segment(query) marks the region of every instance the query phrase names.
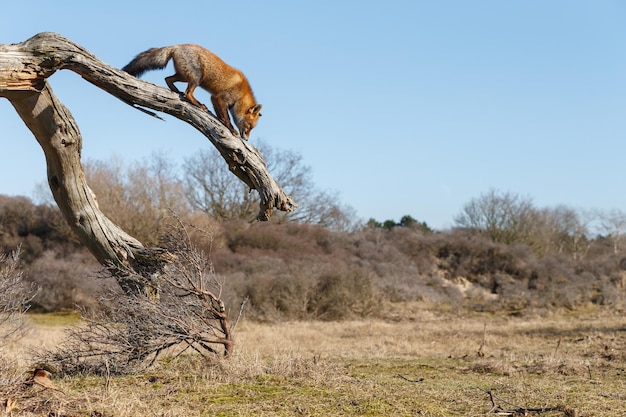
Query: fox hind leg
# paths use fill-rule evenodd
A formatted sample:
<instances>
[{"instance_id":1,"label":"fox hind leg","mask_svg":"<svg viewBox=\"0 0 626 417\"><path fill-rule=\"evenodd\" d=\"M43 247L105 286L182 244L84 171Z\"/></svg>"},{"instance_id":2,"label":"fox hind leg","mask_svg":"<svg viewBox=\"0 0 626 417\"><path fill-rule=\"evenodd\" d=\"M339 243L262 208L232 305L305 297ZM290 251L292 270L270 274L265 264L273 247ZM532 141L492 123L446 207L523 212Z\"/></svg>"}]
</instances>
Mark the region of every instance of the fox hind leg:
<instances>
[{"instance_id":1,"label":"fox hind leg","mask_svg":"<svg viewBox=\"0 0 626 417\"><path fill-rule=\"evenodd\" d=\"M196 106L201 108L205 111L208 111L208 108L203 104L196 100L193 94L198 84L193 82L188 82L187 88L184 94L185 99ZM179 94L182 94L179 89L175 86L174 82L186 82L188 81L177 73L173 75L165 78L166 83L171 90Z\"/></svg>"},{"instance_id":2,"label":"fox hind leg","mask_svg":"<svg viewBox=\"0 0 626 417\"><path fill-rule=\"evenodd\" d=\"M186 90L184 94L185 98L191 103L207 112L208 112L208 110L207 106L201 103L195 98L193 94L197 86L195 83L189 82Z\"/></svg>"},{"instance_id":3,"label":"fox hind leg","mask_svg":"<svg viewBox=\"0 0 626 417\"><path fill-rule=\"evenodd\" d=\"M177 73L173 75L165 78L165 81L169 88L173 91L180 94L181 93L179 89L174 85L175 82L184 81L184 79Z\"/></svg>"}]
</instances>

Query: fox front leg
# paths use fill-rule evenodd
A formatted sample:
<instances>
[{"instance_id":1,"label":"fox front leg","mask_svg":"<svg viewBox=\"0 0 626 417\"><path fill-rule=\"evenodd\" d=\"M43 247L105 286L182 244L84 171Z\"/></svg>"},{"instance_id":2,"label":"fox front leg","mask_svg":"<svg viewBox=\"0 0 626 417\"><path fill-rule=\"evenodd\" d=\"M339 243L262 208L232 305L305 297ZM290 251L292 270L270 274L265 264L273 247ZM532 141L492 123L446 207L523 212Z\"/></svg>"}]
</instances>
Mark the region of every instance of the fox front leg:
<instances>
[{"instance_id":1,"label":"fox front leg","mask_svg":"<svg viewBox=\"0 0 626 417\"><path fill-rule=\"evenodd\" d=\"M231 124L226 102L224 100L212 95L211 100L217 117L230 131L234 136L239 136L238 132Z\"/></svg>"}]
</instances>

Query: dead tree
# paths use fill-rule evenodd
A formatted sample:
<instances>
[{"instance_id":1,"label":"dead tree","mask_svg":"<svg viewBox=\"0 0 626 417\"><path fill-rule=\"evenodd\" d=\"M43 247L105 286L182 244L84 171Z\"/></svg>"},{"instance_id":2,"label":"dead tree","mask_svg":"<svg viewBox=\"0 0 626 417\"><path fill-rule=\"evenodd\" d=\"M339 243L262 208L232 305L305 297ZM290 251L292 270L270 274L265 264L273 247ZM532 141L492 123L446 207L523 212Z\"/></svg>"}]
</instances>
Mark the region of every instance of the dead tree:
<instances>
[{"instance_id":1,"label":"dead tree","mask_svg":"<svg viewBox=\"0 0 626 417\"><path fill-rule=\"evenodd\" d=\"M270 219L274 208L289 212L297 206L270 175L261 154L252 145L234 136L211 114L182 100L177 93L138 79L121 70L105 64L84 48L55 33L40 33L23 42L15 44L0 44L0 96L8 99L42 147L47 162L48 182L54 198L64 217L81 241L102 264L117 271L117 280L127 294L150 293L151 284L173 257L165 249L145 247L136 239L125 232L104 215L99 209L96 197L86 182L81 160L82 138L76 123L69 111L55 96L47 80L56 70L67 69L77 73L86 80L130 105L156 117L156 113L146 109L166 113L189 123L207 137L218 150L233 173L251 189L256 190L260 197L260 209L257 219L263 221ZM136 276L143 276L143 282L137 282Z\"/></svg>"}]
</instances>

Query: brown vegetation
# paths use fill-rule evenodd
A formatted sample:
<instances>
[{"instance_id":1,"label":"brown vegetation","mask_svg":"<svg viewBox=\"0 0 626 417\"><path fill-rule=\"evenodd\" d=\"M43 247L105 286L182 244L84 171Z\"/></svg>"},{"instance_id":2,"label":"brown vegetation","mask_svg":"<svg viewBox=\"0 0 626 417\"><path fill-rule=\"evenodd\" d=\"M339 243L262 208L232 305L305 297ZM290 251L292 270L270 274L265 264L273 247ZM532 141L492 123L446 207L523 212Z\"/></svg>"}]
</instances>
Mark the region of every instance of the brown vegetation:
<instances>
[{"instance_id":1,"label":"brown vegetation","mask_svg":"<svg viewBox=\"0 0 626 417\"><path fill-rule=\"evenodd\" d=\"M190 233L193 243L210 256L216 272L223 282L222 295L228 311L237 311L242 300L249 297L245 313L248 318L269 321L297 319L333 320L381 315L380 302L402 302L419 301L478 311L505 311L516 315L560 309L574 309L597 305L624 309L624 270L620 267L621 251L615 249L618 239L612 235L591 237L575 221L569 230L562 223L555 235L549 235L547 229L536 229L508 243L495 240L490 232L468 227L434 232L424 224L408 220L382 225L372 221L358 229L336 231L317 225L282 220L266 223L249 223L246 219L216 220L194 211L177 198L170 197L182 191L177 182L159 172L141 169L143 182L161 175L158 198L143 198L144 193L120 176L102 167L90 173L101 188L102 205L121 220L135 218L143 220L129 223L134 232L150 242L159 242L159 237L171 220L170 201L176 201L181 221L212 230L210 238L198 233ZM8 252L21 243L26 279L39 285L42 290L33 301L33 308L45 311L95 306L99 284L94 278L99 268L65 229L56 210L50 206L34 204L24 197L2 197L0 201L1 249ZM557 222L559 212L571 220L571 211L552 210L553 221ZM550 242L537 250L538 241Z\"/></svg>"},{"instance_id":2,"label":"brown vegetation","mask_svg":"<svg viewBox=\"0 0 626 417\"><path fill-rule=\"evenodd\" d=\"M36 357L38 361L52 366L62 375L89 374L130 374L151 366L164 354L181 355L187 351L194 352L208 360L216 356L228 357L232 354L234 342L232 334L234 324L230 323L224 304L220 298L222 284L214 272L210 261L192 245L183 227L167 235L167 239L160 244L176 257L166 271L149 284L158 286L158 297L127 296L119 286L111 286L99 296L95 305L88 309L84 308L80 311L84 325L69 330L62 345L53 349L39 350ZM102 272L103 278L113 279L114 271L108 269Z\"/></svg>"}]
</instances>

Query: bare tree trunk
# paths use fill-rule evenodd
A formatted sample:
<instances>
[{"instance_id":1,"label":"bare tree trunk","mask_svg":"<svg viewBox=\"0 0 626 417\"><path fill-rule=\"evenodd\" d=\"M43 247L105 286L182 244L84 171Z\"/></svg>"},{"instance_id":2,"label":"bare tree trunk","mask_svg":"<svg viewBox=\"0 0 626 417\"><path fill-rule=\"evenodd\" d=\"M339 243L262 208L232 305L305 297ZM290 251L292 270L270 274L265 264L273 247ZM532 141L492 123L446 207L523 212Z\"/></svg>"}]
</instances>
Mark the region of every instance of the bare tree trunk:
<instances>
[{"instance_id":1,"label":"bare tree trunk","mask_svg":"<svg viewBox=\"0 0 626 417\"><path fill-rule=\"evenodd\" d=\"M9 95L11 103L34 135L45 153L47 164L48 182L53 195L64 217L73 230L101 264L110 267L115 271L122 271L129 268L133 271L143 271L147 278L160 272L162 264L171 260L167 252L157 248L146 248L136 239L126 233L109 219L100 211L94 194L87 184L80 160L80 156L82 139L75 121L68 110L57 99L46 82L40 92L14 92ZM118 281L128 294L146 290L145 284L131 280L127 274L119 275Z\"/></svg>"},{"instance_id":2,"label":"bare tree trunk","mask_svg":"<svg viewBox=\"0 0 626 417\"><path fill-rule=\"evenodd\" d=\"M160 248L147 248L112 222L99 210L96 197L87 184L81 162L82 137L70 112L55 97L46 79L58 69L69 69L81 75L84 79L133 106L140 106L167 113L189 123L205 135L217 148L233 173L252 189L258 190L261 201L257 220L268 220L274 208L291 212L297 205L272 178L260 153L248 143L234 136L212 115L180 99L179 95L131 76L123 71L106 65L86 50L60 35L52 33L41 33L21 43L9 45L0 44L0 96L8 99L36 138L45 153L48 169L48 181L54 197L67 222L100 263L118 270L128 270L146 278L146 282L139 283L130 279L133 274L124 274L118 280L127 293L150 292L150 282L172 258L170 254ZM156 114L140 108L151 115Z\"/></svg>"}]
</instances>

